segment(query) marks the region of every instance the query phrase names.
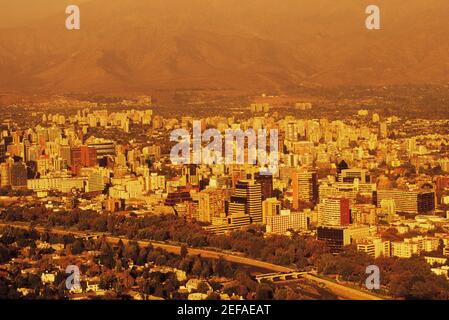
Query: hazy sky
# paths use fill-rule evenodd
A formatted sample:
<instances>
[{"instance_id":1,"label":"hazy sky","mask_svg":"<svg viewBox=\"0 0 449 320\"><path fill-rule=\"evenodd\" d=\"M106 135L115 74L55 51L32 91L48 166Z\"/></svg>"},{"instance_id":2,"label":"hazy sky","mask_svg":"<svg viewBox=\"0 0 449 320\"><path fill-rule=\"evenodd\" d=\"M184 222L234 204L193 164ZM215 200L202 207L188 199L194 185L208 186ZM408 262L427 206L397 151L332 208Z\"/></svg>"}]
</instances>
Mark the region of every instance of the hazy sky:
<instances>
[{"instance_id":1,"label":"hazy sky","mask_svg":"<svg viewBox=\"0 0 449 320\"><path fill-rule=\"evenodd\" d=\"M24 26L33 20L47 17L58 12L62 12L64 14L66 6L70 4L81 4L90 1L95 1L93 0L0 0L0 28L5 27L9 27Z\"/></svg>"}]
</instances>

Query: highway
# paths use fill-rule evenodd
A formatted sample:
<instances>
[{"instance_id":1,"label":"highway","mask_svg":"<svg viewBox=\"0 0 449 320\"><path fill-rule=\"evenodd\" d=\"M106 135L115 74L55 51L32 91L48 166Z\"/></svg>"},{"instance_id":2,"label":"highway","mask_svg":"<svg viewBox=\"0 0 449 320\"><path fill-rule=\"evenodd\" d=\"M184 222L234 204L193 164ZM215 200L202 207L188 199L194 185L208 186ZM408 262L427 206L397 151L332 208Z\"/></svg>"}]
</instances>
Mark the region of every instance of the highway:
<instances>
[{"instance_id":1,"label":"highway","mask_svg":"<svg viewBox=\"0 0 449 320\"><path fill-rule=\"evenodd\" d=\"M204 249L188 248L188 255L200 255L205 258L217 259L221 257L227 261L237 264L263 269L272 272L283 272L288 273L298 271L294 269L265 262L228 253L218 252ZM303 278L321 284L342 298L348 300L382 300L381 298L363 291L341 285L318 277L311 273L303 274ZM61 235L72 235L82 237L86 237L95 235L100 236L104 236L109 243L116 244L121 240L125 244L132 240L127 239L123 237L112 236L105 233L96 233L62 229L60 228L48 228L35 226L36 231L43 232L47 230L53 233ZM153 241L137 240L138 246L147 246L151 245L156 248L161 248L171 253L180 254L181 246L169 244L165 244ZM28 230L32 229L30 225L25 223L6 223L0 222L0 227L6 227L8 226Z\"/></svg>"},{"instance_id":2,"label":"highway","mask_svg":"<svg viewBox=\"0 0 449 320\"><path fill-rule=\"evenodd\" d=\"M379 297L360 290L338 284L334 282L317 277L314 273L308 273L303 275L303 278L317 283L321 283L323 285L338 296L345 300L384 300Z\"/></svg>"},{"instance_id":3,"label":"highway","mask_svg":"<svg viewBox=\"0 0 449 320\"><path fill-rule=\"evenodd\" d=\"M240 256L227 253L217 252L204 249L188 248L188 255L200 255L205 258L217 259L221 257L226 260L233 263L240 264L267 270L273 272L292 272L297 270L273 264ZM53 228L49 229L44 227L35 226L36 231L41 232L48 230L54 234L65 235L72 235L82 237L92 236L93 235L104 236L110 243L115 244L122 240L122 242L126 244L130 241L136 241L141 246L147 246L151 245L156 248L161 248L171 253L180 254L181 246L161 243L160 242L143 240L130 240L123 237L112 236L105 233L96 233L71 230L67 230L59 228ZM9 226L29 230L31 229L30 225L19 223L21 224L0 223L0 227Z\"/></svg>"}]
</instances>

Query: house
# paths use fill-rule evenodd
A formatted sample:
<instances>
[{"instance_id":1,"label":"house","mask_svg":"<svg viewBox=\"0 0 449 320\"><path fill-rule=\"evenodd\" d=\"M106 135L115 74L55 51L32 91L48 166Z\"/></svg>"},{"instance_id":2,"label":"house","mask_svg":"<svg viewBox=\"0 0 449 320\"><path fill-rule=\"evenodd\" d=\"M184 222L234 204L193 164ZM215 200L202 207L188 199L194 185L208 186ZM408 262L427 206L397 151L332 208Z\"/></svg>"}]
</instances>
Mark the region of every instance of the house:
<instances>
[{"instance_id":1,"label":"house","mask_svg":"<svg viewBox=\"0 0 449 320\"><path fill-rule=\"evenodd\" d=\"M51 273L42 273L41 278L42 285L43 284L50 284L54 283L55 279L55 274Z\"/></svg>"},{"instance_id":2,"label":"house","mask_svg":"<svg viewBox=\"0 0 449 320\"><path fill-rule=\"evenodd\" d=\"M432 265L437 264L442 265L446 264L447 260L447 258L441 257L436 257L426 256L424 257L427 263L432 266Z\"/></svg>"},{"instance_id":3,"label":"house","mask_svg":"<svg viewBox=\"0 0 449 320\"><path fill-rule=\"evenodd\" d=\"M34 289L26 288L17 288L17 292L21 293L24 296L26 296L30 294L33 290Z\"/></svg>"},{"instance_id":4,"label":"house","mask_svg":"<svg viewBox=\"0 0 449 320\"><path fill-rule=\"evenodd\" d=\"M188 300L206 300L208 296L207 294L199 293L192 293L188 295Z\"/></svg>"},{"instance_id":5,"label":"house","mask_svg":"<svg viewBox=\"0 0 449 320\"><path fill-rule=\"evenodd\" d=\"M99 286L100 285L100 281L99 277L94 277L86 280L86 292L98 292L101 290Z\"/></svg>"},{"instance_id":6,"label":"house","mask_svg":"<svg viewBox=\"0 0 449 320\"><path fill-rule=\"evenodd\" d=\"M431 271L435 274L439 276L444 276L448 279L449 279L449 275L448 270L449 272L449 266L441 266L443 267L435 268L431 268Z\"/></svg>"},{"instance_id":7,"label":"house","mask_svg":"<svg viewBox=\"0 0 449 320\"><path fill-rule=\"evenodd\" d=\"M208 282L203 280L197 279L189 279L185 285L185 286L189 293L194 292L192 291L196 291L200 288L201 284L202 286L206 286L207 290L208 295L209 294L213 292L213 289Z\"/></svg>"}]
</instances>

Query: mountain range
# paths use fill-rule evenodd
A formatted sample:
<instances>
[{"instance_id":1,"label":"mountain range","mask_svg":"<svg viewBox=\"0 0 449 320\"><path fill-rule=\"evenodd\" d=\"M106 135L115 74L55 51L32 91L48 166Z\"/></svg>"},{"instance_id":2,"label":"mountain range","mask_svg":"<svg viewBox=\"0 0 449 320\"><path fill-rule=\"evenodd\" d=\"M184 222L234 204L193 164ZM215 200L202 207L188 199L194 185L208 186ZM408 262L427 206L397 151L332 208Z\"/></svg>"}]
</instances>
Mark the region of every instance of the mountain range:
<instances>
[{"instance_id":1,"label":"mountain range","mask_svg":"<svg viewBox=\"0 0 449 320\"><path fill-rule=\"evenodd\" d=\"M261 90L287 90L302 86L377 86L401 84L440 84L449 82L449 7L446 0L369 0L239 0L91 0L80 4L81 16L81 29L72 31L65 30L65 3L49 5L48 16L42 9L34 16L33 10L24 12L20 23L0 24L0 92L49 93L78 92L101 92L105 93L148 92L157 89L221 89L254 91ZM374 2L381 10L381 30L366 30L365 25L365 8Z\"/></svg>"}]
</instances>

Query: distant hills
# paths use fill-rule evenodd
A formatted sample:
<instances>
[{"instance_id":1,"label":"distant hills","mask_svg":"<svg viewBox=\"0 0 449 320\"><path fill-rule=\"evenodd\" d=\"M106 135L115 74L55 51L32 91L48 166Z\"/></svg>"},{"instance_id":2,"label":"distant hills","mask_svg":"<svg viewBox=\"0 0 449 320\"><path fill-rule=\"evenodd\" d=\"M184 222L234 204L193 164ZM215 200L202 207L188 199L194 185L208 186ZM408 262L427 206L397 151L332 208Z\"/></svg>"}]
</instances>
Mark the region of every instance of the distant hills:
<instances>
[{"instance_id":1,"label":"distant hills","mask_svg":"<svg viewBox=\"0 0 449 320\"><path fill-rule=\"evenodd\" d=\"M449 83L449 7L446 0L382 0L370 1L338 0L138 0L92 0L81 5L81 31L66 31L64 6L58 15L53 9L49 17L11 28L0 28L0 91L36 93L85 92L123 93L132 92L150 92L155 89L193 89L287 90L300 86L373 85L440 83ZM365 7L374 2L381 7L381 31L369 31L365 29Z\"/></svg>"}]
</instances>

